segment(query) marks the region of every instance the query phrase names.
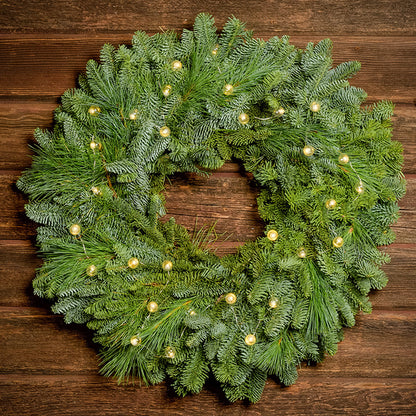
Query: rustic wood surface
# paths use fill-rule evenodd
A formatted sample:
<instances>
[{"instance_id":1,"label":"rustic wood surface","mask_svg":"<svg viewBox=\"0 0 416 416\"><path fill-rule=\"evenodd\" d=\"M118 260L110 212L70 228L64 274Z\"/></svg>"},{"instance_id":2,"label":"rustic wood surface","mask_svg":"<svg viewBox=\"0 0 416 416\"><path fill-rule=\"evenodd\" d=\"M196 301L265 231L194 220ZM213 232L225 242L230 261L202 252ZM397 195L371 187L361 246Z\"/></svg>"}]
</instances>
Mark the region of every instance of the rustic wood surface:
<instances>
[{"instance_id":1,"label":"rustic wood surface","mask_svg":"<svg viewBox=\"0 0 416 416\"><path fill-rule=\"evenodd\" d=\"M416 415L416 272L416 137L416 3L406 0L319 0L312 2L304 0L207 0L203 2L159 0L151 1L102 0L98 2L77 0L33 1L2 0L0 4L0 191L2 196L0 205L0 414L7 415L191 415L203 413L207 415ZM401 217L395 228L397 239L393 245L382 249L391 255L392 262L384 267L391 280L386 288L371 294L373 314L357 316L357 326L348 329L336 355L313 367L301 366L297 384L283 388L275 379L269 379L261 401L254 405L241 402L229 405L214 382L210 382L200 395L179 399L165 383L152 387L122 386L98 374L97 347L91 342L91 333L83 327L64 324L61 316L52 315L48 303L32 295L31 282L40 263L34 246L35 226L24 215L25 196L16 189L15 182L22 170L30 165L30 145L35 127L50 128L60 95L67 89L75 86L77 74L83 70L88 59L98 57L101 45L107 42L116 45L130 42L132 34L139 29L154 33L161 30L191 28L195 15L203 11L213 14L220 28L231 14L241 19L260 37L288 34L295 45L303 47L309 42L329 37L334 41L334 64L349 60L361 60L363 69L351 82L367 91L369 103L382 99L392 100L396 105L394 120L394 138L404 143L404 172L408 181L407 195L401 202ZM196 218L199 225L217 222L217 232L228 239L216 243L217 254L231 253L245 241L254 239L264 231L256 209L256 187L237 163L228 163L208 179L189 175L178 175L166 186L167 212L192 231Z\"/></svg>"}]
</instances>

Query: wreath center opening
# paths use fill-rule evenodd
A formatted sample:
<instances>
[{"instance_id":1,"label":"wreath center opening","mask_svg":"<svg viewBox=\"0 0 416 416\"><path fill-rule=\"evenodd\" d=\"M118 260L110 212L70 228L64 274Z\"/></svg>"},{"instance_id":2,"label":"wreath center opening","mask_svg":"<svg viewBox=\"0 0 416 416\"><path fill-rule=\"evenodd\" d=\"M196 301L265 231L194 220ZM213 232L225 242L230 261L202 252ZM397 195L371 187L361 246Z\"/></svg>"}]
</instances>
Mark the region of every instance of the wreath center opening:
<instances>
[{"instance_id":1,"label":"wreath center opening","mask_svg":"<svg viewBox=\"0 0 416 416\"><path fill-rule=\"evenodd\" d=\"M203 176L192 173L182 173L173 175L165 184L166 214L161 221L165 221L174 216L177 223L185 227L190 234L195 234L202 229L208 229L214 225L217 238L207 246L220 256L236 253L237 249L247 241L253 241L264 232L264 224L258 212L257 199L259 191L250 173L245 171L243 167L235 160L226 162L220 169L213 172L208 176Z\"/></svg>"}]
</instances>

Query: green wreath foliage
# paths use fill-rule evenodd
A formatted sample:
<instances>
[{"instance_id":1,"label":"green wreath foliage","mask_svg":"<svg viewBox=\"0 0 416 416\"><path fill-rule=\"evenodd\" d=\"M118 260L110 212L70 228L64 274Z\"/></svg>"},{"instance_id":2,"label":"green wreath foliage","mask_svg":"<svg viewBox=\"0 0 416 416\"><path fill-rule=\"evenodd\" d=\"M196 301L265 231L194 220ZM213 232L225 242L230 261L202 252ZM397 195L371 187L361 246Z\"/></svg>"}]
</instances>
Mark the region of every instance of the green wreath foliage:
<instances>
[{"instance_id":1,"label":"green wreath foliage","mask_svg":"<svg viewBox=\"0 0 416 416\"><path fill-rule=\"evenodd\" d=\"M391 141L392 103L384 101L362 108L367 93L348 84L348 79L360 69L359 62L347 62L332 68L331 40L324 40L303 50L293 47L286 36L265 41L254 37L237 18L230 18L219 36L212 17L203 13L196 18L193 31L184 30L181 37L171 31L151 36L139 31L134 35L131 47L104 45L100 63L90 60L77 88L67 91L55 113L54 131L36 131L33 164L19 179L18 186L30 196L26 214L39 224L36 235L44 261L34 281L35 294L54 300L53 312L63 314L66 322L84 323L95 332L94 340L102 346L102 373L124 380L139 378L146 383L158 383L169 377L178 395L199 392L212 374L230 401L245 399L254 402L260 399L268 375L275 375L286 386L296 381L297 367L302 361L317 362L336 352L343 326L354 326L356 312L371 312L368 291L384 287L388 279L380 267L389 257L376 247L389 244L395 239L390 226L398 218L398 203L405 191L401 144ZM264 235L246 244L236 254L219 258L171 218L168 222L159 220L165 214L163 193L165 179L177 172L196 172L205 176L231 158L239 161L254 177L259 187L258 208L265 225Z\"/></svg>"}]
</instances>

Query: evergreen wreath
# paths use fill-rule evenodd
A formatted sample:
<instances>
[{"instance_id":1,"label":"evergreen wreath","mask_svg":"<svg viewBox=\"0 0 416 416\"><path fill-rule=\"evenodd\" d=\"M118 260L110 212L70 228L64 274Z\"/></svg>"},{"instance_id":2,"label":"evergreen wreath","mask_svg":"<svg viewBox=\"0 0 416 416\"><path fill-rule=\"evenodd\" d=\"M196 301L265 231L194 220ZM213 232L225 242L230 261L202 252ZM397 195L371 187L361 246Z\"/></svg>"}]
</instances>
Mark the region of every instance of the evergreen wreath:
<instances>
[{"instance_id":1,"label":"evergreen wreath","mask_svg":"<svg viewBox=\"0 0 416 416\"><path fill-rule=\"evenodd\" d=\"M185 29L180 37L172 31L150 36L140 31L133 36L132 47L103 45L100 64L91 59L77 89L66 91L56 112L53 132L36 130L33 164L18 180L18 187L30 196L26 209L28 217L40 224L36 234L44 262L34 281L35 294L56 300L52 311L65 315L65 322L84 323L95 332L94 341L102 345L102 373L124 380L138 378L147 383L158 383L169 377L177 394L198 393L211 373L230 401L245 399L259 401L268 375L275 375L287 386L295 382L300 361L317 362L335 353L344 326L353 326L357 311L371 312L368 291L384 287L388 279L380 267L389 258L376 247L392 243L395 235L389 226L398 219L398 201L405 193L401 144L391 141L392 103L383 101L362 109L365 92L349 85L348 79L361 68L358 62L345 62L332 69L331 40L324 40L303 50L293 47L286 36L265 41L254 37L237 18L230 18L219 36L212 17L203 13L196 18L193 32ZM237 254L219 258L172 218L166 222L159 220L165 214L163 192L165 179L176 172L195 172L205 175L235 158L253 175L259 187L258 208L265 225L264 235L240 248Z\"/></svg>"}]
</instances>

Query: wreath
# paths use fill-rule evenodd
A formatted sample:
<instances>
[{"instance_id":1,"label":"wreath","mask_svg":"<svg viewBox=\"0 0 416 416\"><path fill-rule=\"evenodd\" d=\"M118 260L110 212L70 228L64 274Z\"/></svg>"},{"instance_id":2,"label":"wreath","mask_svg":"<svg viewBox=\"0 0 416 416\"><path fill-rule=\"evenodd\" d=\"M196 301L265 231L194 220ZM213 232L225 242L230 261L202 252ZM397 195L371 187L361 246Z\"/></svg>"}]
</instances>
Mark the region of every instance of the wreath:
<instances>
[{"instance_id":1,"label":"wreath","mask_svg":"<svg viewBox=\"0 0 416 416\"><path fill-rule=\"evenodd\" d=\"M324 40L303 50L293 47L286 36L265 41L254 37L237 18L230 18L219 36L212 17L203 13L196 18L193 31L184 30L181 37L171 31L150 36L140 31L133 36L132 47L103 45L100 62L90 60L77 88L65 92L55 113L54 131L36 131L33 164L18 180L18 187L30 196L26 208L27 216L38 223L37 239L44 261L33 283L36 295L54 299L53 312L63 314L66 322L84 323L95 333L94 340L101 345L102 373L125 381L137 378L148 384L170 379L178 395L199 392L212 374L230 401L245 399L254 402L260 399L268 375L276 375L282 384L291 385L297 379L297 367L302 361L317 362L336 352L343 326L354 326L356 312L371 312L368 291L384 287L388 280L380 266L388 260L387 254L379 251L376 246L391 244L395 236L389 226L398 219L398 201L405 193L401 144L391 141L392 103L383 101L364 108L365 91L349 85L348 79L360 69L359 62L347 62L332 68L331 40ZM206 176L229 159L238 160L254 178L259 189L258 208L266 227L263 235L241 247L236 254L220 258L208 249L201 237L193 237L173 219L160 221L165 214L163 192L166 179L177 172L195 172Z\"/></svg>"}]
</instances>

